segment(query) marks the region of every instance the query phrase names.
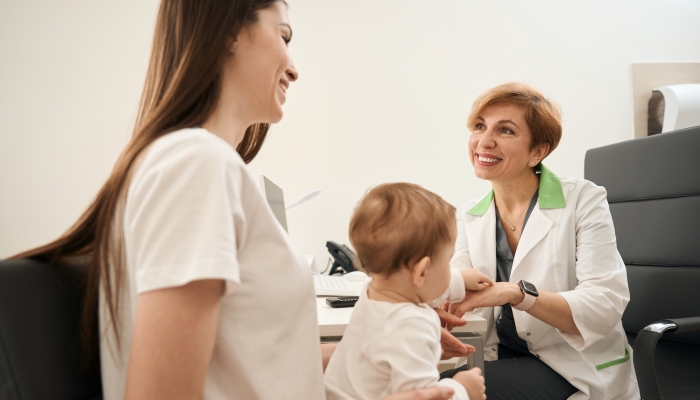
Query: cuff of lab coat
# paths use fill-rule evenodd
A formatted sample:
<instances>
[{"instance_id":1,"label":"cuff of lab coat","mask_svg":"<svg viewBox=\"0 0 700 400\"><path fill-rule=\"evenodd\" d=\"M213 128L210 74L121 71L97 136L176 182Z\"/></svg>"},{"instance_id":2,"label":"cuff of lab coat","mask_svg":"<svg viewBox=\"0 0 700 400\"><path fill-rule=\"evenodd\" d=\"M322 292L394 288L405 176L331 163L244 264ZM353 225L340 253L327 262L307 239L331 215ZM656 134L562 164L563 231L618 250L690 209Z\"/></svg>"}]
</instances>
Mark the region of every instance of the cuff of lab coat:
<instances>
[{"instance_id":1,"label":"cuff of lab coat","mask_svg":"<svg viewBox=\"0 0 700 400\"><path fill-rule=\"evenodd\" d=\"M454 388L454 394L451 400L469 400L469 397L464 386L455 380L453 379L447 378L439 381L438 384L442 386L448 386Z\"/></svg>"},{"instance_id":2,"label":"cuff of lab coat","mask_svg":"<svg viewBox=\"0 0 700 400\"><path fill-rule=\"evenodd\" d=\"M564 332L557 330L560 334L575 350L580 351L584 350L587 346L583 335L584 333L584 313L576 292L575 291L568 291L559 293L567 302L570 308L574 322L581 334L573 334Z\"/></svg>"}]
</instances>

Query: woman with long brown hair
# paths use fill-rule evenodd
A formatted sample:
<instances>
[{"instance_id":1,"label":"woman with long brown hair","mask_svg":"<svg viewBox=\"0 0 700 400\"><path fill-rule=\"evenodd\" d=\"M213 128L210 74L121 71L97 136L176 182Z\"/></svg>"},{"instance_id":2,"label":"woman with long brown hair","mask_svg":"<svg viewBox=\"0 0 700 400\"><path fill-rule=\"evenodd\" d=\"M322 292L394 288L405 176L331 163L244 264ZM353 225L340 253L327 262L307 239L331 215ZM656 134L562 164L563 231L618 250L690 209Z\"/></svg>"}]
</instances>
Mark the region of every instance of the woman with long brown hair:
<instances>
[{"instance_id":1,"label":"woman with long brown hair","mask_svg":"<svg viewBox=\"0 0 700 400\"><path fill-rule=\"evenodd\" d=\"M83 255L91 261L82 318L82 340L88 350L99 342L104 399L244 398L249 399L324 399L322 371L334 347L319 348L313 287L308 266L274 218L246 166L259 151L270 124L280 121L288 87L298 77L287 47L292 35L285 2L278 0L163 0L158 14L150 63L134 133L96 199L75 225L58 239L44 246L15 256L58 260ZM440 387L404 394L444 400L452 394Z\"/></svg>"}]
</instances>

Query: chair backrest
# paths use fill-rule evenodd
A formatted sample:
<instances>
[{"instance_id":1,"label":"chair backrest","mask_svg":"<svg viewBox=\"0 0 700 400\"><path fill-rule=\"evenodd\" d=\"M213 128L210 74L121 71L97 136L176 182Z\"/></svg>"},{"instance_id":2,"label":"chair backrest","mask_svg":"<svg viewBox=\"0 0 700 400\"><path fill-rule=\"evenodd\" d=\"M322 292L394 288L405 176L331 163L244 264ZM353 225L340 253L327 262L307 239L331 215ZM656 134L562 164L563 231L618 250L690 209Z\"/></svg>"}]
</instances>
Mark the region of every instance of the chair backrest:
<instances>
[{"instance_id":1,"label":"chair backrest","mask_svg":"<svg viewBox=\"0 0 700 400\"><path fill-rule=\"evenodd\" d=\"M22 259L0 261L0 400L15 400L54 399L60 400L101 399L101 384L99 367L81 372L81 358L79 336L79 319L81 310L82 290L85 280L85 266L63 264L50 266L37 260Z\"/></svg>"},{"instance_id":2,"label":"chair backrest","mask_svg":"<svg viewBox=\"0 0 700 400\"><path fill-rule=\"evenodd\" d=\"M617 239L618 249L627 267L631 299L622 319L624 328L631 332L637 332L648 324L668 318L700 317L700 126L590 149L585 157L585 178L606 188ZM677 335L679 340L700 343L700 334Z\"/></svg>"}]
</instances>

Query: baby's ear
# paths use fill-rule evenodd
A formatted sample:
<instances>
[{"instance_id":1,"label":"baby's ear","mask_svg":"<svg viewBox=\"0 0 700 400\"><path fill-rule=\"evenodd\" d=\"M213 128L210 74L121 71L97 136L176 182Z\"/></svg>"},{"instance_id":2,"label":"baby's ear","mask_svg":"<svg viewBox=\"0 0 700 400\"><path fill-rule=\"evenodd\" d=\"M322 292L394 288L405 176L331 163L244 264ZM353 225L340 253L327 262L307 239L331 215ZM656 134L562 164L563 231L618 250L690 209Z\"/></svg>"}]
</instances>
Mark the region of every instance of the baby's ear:
<instances>
[{"instance_id":1,"label":"baby's ear","mask_svg":"<svg viewBox=\"0 0 700 400\"><path fill-rule=\"evenodd\" d=\"M411 268L411 276L413 284L418 288L422 288L425 282L425 274L427 269L430 265L431 261L430 257L426 256L421 259L414 264Z\"/></svg>"}]
</instances>

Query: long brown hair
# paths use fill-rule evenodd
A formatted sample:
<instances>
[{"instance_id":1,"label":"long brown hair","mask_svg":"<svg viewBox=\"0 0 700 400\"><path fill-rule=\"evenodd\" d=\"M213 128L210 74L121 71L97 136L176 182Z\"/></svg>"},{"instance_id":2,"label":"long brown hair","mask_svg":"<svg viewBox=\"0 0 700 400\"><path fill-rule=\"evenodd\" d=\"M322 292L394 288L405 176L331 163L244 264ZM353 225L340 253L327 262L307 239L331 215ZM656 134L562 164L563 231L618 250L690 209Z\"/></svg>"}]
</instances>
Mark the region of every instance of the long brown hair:
<instances>
[{"instance_id":1,"label":"long brown hair","mask_svg":"<svg viewBox=\"0 0 700 400\"><path fill-rule=\"evenodd\" d=\"M228 43L245 25L257 22L258 12L281 0L162 0L157 18L150 60L133 136L119 157L110 176L91 205L68 231L51 243L16 255L11 258L38 258L54 263L67 257L90 256L80 327L84 361L89 362L99 342L97 331L97 309L100 285L103 291L105 303L118 346L120 346L120 300L125 278L125 266L118 254L122 253L121 240L122 232L114 229L115 217L119 210L121 197L125 192L131 169L139 155L158 138L180 129L201 126L213 112L222 89L221 72ZM269 124L256 124L248 128L237 150L247 164L257 155L269 128Z\"/></svg>"}]
</instances>

